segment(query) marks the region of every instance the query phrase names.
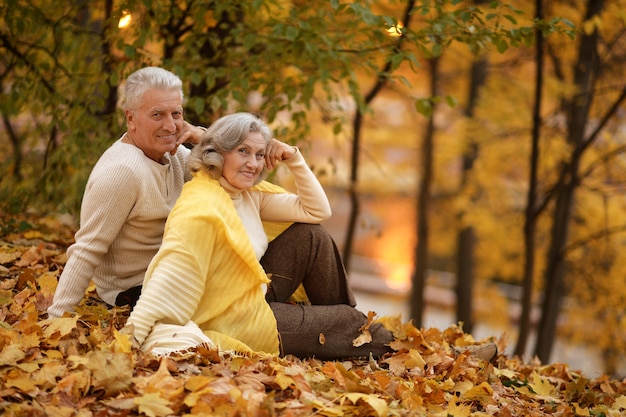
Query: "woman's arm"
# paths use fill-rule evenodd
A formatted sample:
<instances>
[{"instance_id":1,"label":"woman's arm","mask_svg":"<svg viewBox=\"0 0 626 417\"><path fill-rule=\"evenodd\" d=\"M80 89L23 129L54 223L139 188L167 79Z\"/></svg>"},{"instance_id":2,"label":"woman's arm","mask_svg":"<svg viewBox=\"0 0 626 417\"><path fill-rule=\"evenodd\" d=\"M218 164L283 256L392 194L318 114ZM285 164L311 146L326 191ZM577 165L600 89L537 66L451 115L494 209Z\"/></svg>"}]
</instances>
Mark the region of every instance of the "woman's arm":
<instances>
[{"instance_id":1,"label":"woman's arm","mask_svg":"<svg viewBox=\"0 0 626 417\"><path fill-rule=\"evenodd\" d=\"M204 289L203 282L200 278L192 256L190 256L190 252L181 247L169 247L159 251L150 270L146 275L141 295L127 322L134 326L134 336L141 345L157 322L182 326L188 323L196 309Z\"/></svg>"},{"instance_id":2,"label":"woman's arm","mask_svg":"<svg viewBox=\"0 0 626 417\"><path fill-rule=\"evenodd\" d=\"M289 169L295 180L296 194L286 193L264 193L260 208L261 219L265 221L287 221L313 223L319 223L330 218L332 213L329 201L324 190L319 181L308 166L300 151L296 148L290 147L294 152L292 156L282 161Z\"/></svg>"}]
</instances>

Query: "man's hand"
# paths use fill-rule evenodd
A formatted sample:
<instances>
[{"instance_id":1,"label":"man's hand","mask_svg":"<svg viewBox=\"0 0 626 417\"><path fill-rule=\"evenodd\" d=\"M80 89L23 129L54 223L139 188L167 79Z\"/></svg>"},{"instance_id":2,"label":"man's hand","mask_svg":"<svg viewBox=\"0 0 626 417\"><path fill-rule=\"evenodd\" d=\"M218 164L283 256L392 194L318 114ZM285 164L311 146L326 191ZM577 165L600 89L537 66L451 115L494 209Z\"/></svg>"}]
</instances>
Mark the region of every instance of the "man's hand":
<instances>
[{"instance_id":1,"label":"man's hand","mask_svg":"<svg viewBox=\"0 0 626 417\"><path fill-rule=\"evenodd\" d=\"M175 155L176 152L179 145L183 143L189 143L198 144L202 135L206 130L206 128L195 126L186 121L183 123L183 127L177 140L175 148L171 151L171 155Z\"/></svg>"},{"instance_id":2,"label":"man's hand","mask_svg":"<svg viewBox=\"0 0 626 417\"><path fill-rule=\"evenodd\" d=\"M276 139L272 139L268 145L266 149L265 157L266 165L269 170L273 170L278 164L280 162L293 156L296 152L296 148L292 146L280 141Z\"/></svg>"}]
</instances>

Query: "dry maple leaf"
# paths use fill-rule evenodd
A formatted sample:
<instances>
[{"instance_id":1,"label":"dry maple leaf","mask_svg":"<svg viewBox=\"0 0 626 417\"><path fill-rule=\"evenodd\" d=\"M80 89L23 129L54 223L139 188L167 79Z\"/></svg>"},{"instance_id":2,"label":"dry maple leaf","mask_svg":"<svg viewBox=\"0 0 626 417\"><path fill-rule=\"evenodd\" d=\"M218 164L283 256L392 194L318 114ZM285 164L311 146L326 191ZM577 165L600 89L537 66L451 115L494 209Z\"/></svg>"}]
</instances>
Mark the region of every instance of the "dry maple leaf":
<instances>
[{"instance_id":1,"label":"dry maple leaf","mask_svg":"<svg viewBox=\"0 0 626 417\"><path fill-rule=\"evenodd\" d=\"M372 337L369 331L367 330L363 330L363 331L358 337L353 340L352 345L355 347L359 347L365 344L371 343L372 339Z\"/></svg>"},{"instance_id":2,"label":"dry maple leaf","mask_svg":"<svg viewBox=\"0 0 626 417\"><path fill-rule=\"evenodd\" d=\"M319 388L328 386L328 378L319 372L311 372L311 368L301 363L290 363L286 364L270 362L269 366L273 371L275 376L273 383L279 386L282 391L289 389L295 394L304 393L312 393L317 386Z\"/></svg>"},{"instance_id":3,"label":"dry maple leaf","mask_svg":"<svg viewBox=\"0 0 626 417\"><path fill-rule=\"evenodd\" d=\"M387 402L383 399L376 395L369 394L355 393L347 393L342 396L340 403L343 403L344 399L351 401L352 403L356 405L361 401L367 404L374 411L374 415L380 417L384 417L388 416L388 406Z\"/></svg>"},{"instance_id":4,"label":"dry maple leaf","mask_svg":"<svg viewBox=\"0 0 626 417\"><path fill-rule=\"evenodd\" d=\"M21 255L19 261L15 262L16 266L21 267L31 266L35 264L40 262L43 258L42 252L42 244L38 247L31 247Z\"/></svg>"},{"instance_id":5,"label":"dry maple leaf","mask_svg":"<svg viewBox=\"0 0 626 417\"><path fill-rule=\"evenodd\" d=\"M368 314L366 323L361 326L359 330L361 333L353 340L352 345L355 347L359 347L372 341L372 337L369 329L373 323L376 316L375 312L370 311Z\"/></svg>"},{"instance_id":6,"label":"dry maple leaf","mask_svg":"<svg viewBox=\"0 0 626 417\"><path fill-rule=\"evenodd\" d=\"M55 338L60 338L65 336L69 334L76 328L79 316L74 314L73 316L48 319L40 321L39 324L43 331L43 336L48 340Z\"/></svg>"},{"instance_id":7,"label":"dry maple leaf","mask_svg":"<svg viewBox=\"0 0 626 417\"><path fill-rule=\"evenodd\" d=\"M93 388L103 390L109 396L113 396L128 389L132 383L133 372L132 359L132 355L125 353L121 353L105 350L96 350L88 352L82 365L91 371Z\"/></svg>"},{"instance_id":8,"label":"dry maple leaf","mask_svg":"<svg viewBox=\"0 0 626 417\"><path fill-rule=\"evenodd\" d=\"M3 247L0 247L0 265L3 265L12 263L21 256L21 252L18 251L14 249L5 246L1 246Z\"/></svg>"},{"instance_id":9,"label":"dry maple leaf","mask_svg":"<svg viewBox=\"0 0 626 417\"><path fill-rule=\"evenodd\" d=\"M164 417L170 415L174 412L169 406L169 401L161 397L161 395L157 392L151 392L134 398L133 402L138 408L139 412L151 417Z\"/></svg>"},{"instance_id":10,"label":"dry maple leaf","mask_svg":"<svg viewBox=\"0 0 626 417\"><path fill-rule=\"evenodd\" d=\"M161 393L161 396L169 402L174 402L182 399L183 396L185 380L171 375L168 366L169 359L165 357L159 359L161 360L157 371L148 376L142 377L137 377L133 378L134 387L138 392L143 394L154 393Z\"/></svg>"},{"instance_id":11,"label":"dry maple leaf","mask_svg":"<svg viewBox=\"0 0 626 417\"><path fill-rule=\"evenodd\" d=\"M4 366L17 366L18 363L26 357L26 353L22 349L21 345L17 344L11 344L3 348L0 352L0 363Z\"/></svg>"}]
</instances>

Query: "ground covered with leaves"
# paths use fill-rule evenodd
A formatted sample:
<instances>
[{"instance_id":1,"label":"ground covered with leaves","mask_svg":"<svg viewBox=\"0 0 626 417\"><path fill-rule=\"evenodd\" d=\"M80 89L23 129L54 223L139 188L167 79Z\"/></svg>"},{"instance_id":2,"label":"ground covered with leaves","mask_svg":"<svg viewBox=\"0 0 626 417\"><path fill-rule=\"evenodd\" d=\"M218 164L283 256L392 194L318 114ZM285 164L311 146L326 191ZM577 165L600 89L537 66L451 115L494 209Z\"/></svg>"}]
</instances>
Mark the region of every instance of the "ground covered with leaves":
<instances>
[{"instance_id":1,"label":"ground covered with leaves","mask_svg":"<svg viewBox=\"0 0 626 417\"><path fill-rule=\"evenodd\" d=\"M487 363L464 353L455 356L454 348L478 343L456 326L445 329L418 329L396 317L381 317L395 333L394 353L379 360L325 361L269 356L243 356L202 348L165 358L159 358L136 349L127 335L119 333L129 315L125 309L109 309L96 298L92 288L78 315L50 320L45 312L51 302L58 278L65 262L65 250L72 240L72 229L52 218L32 220L0 218L0 409L5 416L238 416L428 416L455 417L486 416L621 416L626 414L626 382L604 377L590 379L564 364L525 363L521 360L500 355L493 363ZM496 340L502 353L506 343L504 336Z\"/></svg>"}]
</instances>

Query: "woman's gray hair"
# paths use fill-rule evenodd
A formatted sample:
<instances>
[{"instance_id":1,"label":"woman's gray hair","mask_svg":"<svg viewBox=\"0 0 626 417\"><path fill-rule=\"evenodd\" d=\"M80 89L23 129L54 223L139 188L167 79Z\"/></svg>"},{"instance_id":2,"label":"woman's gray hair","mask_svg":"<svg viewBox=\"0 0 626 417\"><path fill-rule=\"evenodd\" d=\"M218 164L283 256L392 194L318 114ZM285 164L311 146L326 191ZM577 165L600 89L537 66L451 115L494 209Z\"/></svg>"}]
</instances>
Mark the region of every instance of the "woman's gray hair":
<instances>
[{"instance_id":1,"label":"woman's gray hair","mask_svg":"<svg viewBox=\"0 0 626 417\"><path fill-rule=\"evenodd\" d=\"M205 171L214 179L218 179L222 175L224 159L222 155L233 150L243 142L249 133L261 133L267 145L274 136L269 126L259 117L251 113L241 112L222 117L213 123L201 137L199 142L193 149L189 157L188 166L191 172ZM263 169L254 184L258 184L268 176L268 168L264 165Z\"/></svg>"},{"instance_id":2,"label":"woman's gray hair","mask_svg":"<svg viewBox=\"0 0 626 417\"><path fill-rule=\"evenodd\" d=\"M183 84L180 78L172 72L159 67L144 67L131 74L126 80L124 90L124 110L136 110L141 104L144 94L149 90L157 89L164 90L178 90L182 101L183 97Z\"/></svg>"}]
</instances>

